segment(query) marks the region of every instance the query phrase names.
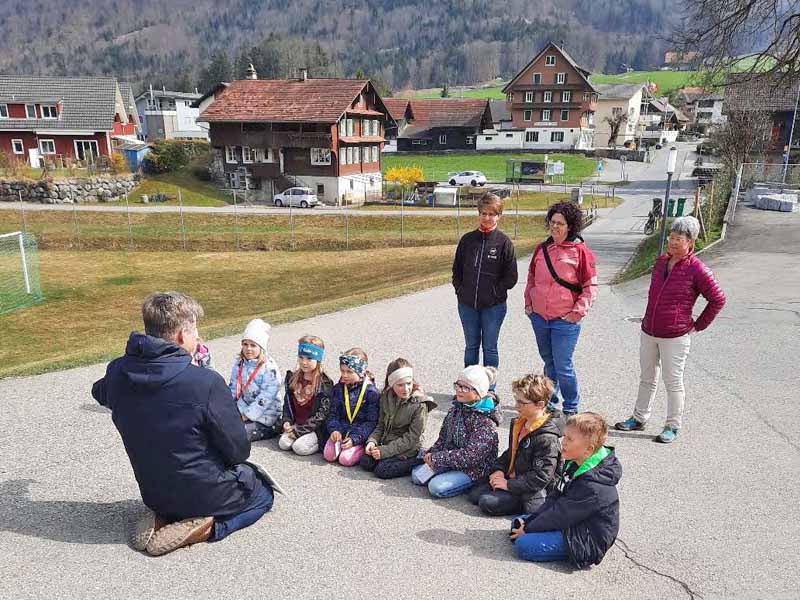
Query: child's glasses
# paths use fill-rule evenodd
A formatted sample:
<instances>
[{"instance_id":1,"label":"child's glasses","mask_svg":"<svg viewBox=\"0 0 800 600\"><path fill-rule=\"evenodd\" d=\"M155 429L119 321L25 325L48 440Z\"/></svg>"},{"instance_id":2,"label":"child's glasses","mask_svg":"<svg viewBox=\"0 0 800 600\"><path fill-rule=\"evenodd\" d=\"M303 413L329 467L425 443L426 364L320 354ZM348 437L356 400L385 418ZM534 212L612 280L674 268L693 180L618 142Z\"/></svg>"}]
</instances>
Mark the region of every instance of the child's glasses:
<instances>
[{"instance_id":1,"label":"child's glasses","mask_svg":"<svg viewBox=\"0 0 800 600\"><path fill-rule=\"evenodd\" d=\"M467 392L476 391L470 386L466 385L459 382L454 382L453 384L455 392Z\"/></svg>"}]
</instances>

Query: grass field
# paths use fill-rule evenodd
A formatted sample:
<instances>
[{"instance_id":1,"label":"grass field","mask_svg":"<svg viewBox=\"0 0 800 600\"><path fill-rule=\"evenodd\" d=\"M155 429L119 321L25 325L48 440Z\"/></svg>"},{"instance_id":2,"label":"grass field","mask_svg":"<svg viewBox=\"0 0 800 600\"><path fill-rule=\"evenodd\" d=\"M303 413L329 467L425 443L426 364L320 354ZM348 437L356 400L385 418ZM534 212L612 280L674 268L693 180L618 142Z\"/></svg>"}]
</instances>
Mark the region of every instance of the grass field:
<instances>
[{"instance_id":1,"label":"grass field","mask_svg":"<svg viewBox=\"0 0 800 600\"><path fill-rule=\"evenodd\" d=\"M505 182L507 160L513 158L544 161L544 154L523 153L517 154L495 153L462 153L441 155L421 154L399 156L390 154L382 156L382 166L384 173L391 167L418 166L422 168L426 181L446 181L449 173L467 170L481 170L490 182ZM597 162L581 155L571 154L549 154L548 159L552 161L564 161L565 175L568 182L578 182L595 174Z\"/></svg>"},{"instance_id":2,"label":"grass field","mask_svg":"<svg viewBox=\"0 0 800 600\"><path fill-rule=\"evenodd\" d=\"M230 197L222 192L216 184L198 179L188 167L175 172L156 175L148 175L142 181L129 195L129 202L134 203L141 202L142 195L151 196L158 192L164 193L176 197L180 189L183 204L189 206L223 206L231 202ZM178 205L178 199L171 199L163 204L172 205Z\"/></svg>"},{"instance_id":3,"label":"grass field","mask_svg":"<svg viewBox=\"0 0 800 600\"><path fill-rule=\"evenodd\" d=\"M515 209L524 210L544 210L556 202L567 201L571 199L571 193L555 192L534 192L526 191L519 194L513 194L504 201L506 214L512 214ZM584 194L584 201L590 203L594 201L599 208L612 208L617 206L622 202L622 198L599 195L593 198L591 194ZM399 201L395 204L375 205L366 205L363 209L376 211L385 210L396 210L400 208ZM452 210L452 207L429 207L407 206L406 209L435 211ZM472 209L466 208L462 209L467 213Z\"/></svg>"},{"instance_id":4,"label":"grass field","mask_svg":"<svg viewBox=\"0 0 800 600\"><path fill-rule=\"evenodd\" d=\"M406 216L401 221L400 215L340 216L307 215L290 217L288 211L281 215L243 215L236 218L231 214L184 213L186 250L198 252L222 252L235 250L238 231L239 248L243 250L313 250L374 249L407 246L437 246L455 244L460 234L476 226L474 210L467 210L459 217L447 215ZM51 211L33 211L26 214L27 232L35 234L40 250L125 250L131 247L137 250L182 250L184 243L178 213L131 213L132 247L126 213ZM526 215L517 217L509 215L502 226L513 232L515 225L519 238L534 238L543 231L542 217ZM19 229L19 214L15 211L0 211L0 233Z\"/></svg>"},{"instance_id":5,"label":"grass field","mask_svg":"<svg viewBox=\"0 0 800 600\"><path fill-rule=\"evenodd\" d=\"M140 305L145 296L155 290L179 289L196 297L203 304L206 315L201 324L201 332L207 339L237 332L254 316L261 316L273 324L294 320L405 293L447 282L450 278L454 245L402 249L392 248L350 252L224 252L214 253L71 251L40 251L41 275L45 300L40 304L0 316L0 377L35 373L104 360L121 354L129 331L141 328ZM518 254L530 253L535 239L517 241ZM365 277L353 277L353 273L369 274ZM215 357L224 364L229 357Z\"/></svg>"}]
</instances>

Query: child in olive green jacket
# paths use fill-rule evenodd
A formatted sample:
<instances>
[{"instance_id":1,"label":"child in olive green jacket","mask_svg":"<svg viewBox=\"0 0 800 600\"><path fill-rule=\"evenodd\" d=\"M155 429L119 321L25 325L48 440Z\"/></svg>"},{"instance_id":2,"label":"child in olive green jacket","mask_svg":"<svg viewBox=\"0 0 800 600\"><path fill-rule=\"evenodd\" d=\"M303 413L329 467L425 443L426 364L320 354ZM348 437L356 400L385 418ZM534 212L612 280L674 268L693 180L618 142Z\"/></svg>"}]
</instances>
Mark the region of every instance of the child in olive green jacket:
<instances>
[{"instance_id":1,"label":"child in olive green jacket","mask_svg":"<svg viewBox=\"0 0 800 600\"><path fill-rule=\"evenodd\" d=\"M367 440L365 452L360 461L361 467L368 471L374 472L377 477L385 479L408 476L414 467L422 464L422 459L417 457L421 446L421 439L425 429L428 412L436 406L434 402L428 399L414 380L412 366L406 359L399 358L388 365L385 384L380 397L380 416L377 426Z\"/></svg>"}]
</instances>

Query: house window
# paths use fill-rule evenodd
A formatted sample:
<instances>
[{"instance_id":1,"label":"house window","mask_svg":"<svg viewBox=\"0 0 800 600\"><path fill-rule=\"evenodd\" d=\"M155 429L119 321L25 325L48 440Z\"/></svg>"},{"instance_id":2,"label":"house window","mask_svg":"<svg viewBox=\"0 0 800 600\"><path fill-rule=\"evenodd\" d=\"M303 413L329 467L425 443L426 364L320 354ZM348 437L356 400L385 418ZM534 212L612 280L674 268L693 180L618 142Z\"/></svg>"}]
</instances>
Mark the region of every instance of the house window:
<instances>
[{"instance_id":1,"label":"house window","mask_svg":"<svg viewBox=\"0 0 800 600\"><path fill-rule=\"evenodd\" d=\"M508 102L512 102L513 100L513 93L509 92L506 96L506 101Z\"/></svg>"},{"instance_id":2,"label":"house window","mask_svg":"<svg viewBox=\"0 0 800 600\"><path fill-rule=\"evenodd\" d=\"M340 165L346 165L346 149L344 148L340 148L339 153Z\"/></svg>"},{"instance_id":3,"label":"house window","mask_svg":"<svg viewBox=\"0 0 800 600\"><path fill-rule=\"evenodd\" d=\"M8 110L8 106L5 104L0 104L0 118L5 119L9 118Z\"/></svg>"},{"instance_id":4,"label":"house window","mask_svg":"<svg viewBox=\"0 0 800 600\"><path fill-rule=\"evenodd\" d=\"M35 104L27 104L25 105L26 113L26 118L31 119L35 119L37 118L36 113L36 108Z\"/></svg>"},{"instance_id":5,"label":"house window","mask_svg":"<svg viewBox=\"0 0 800 600\"><path fill-rule=\"evenodd\" d=\"M354 164L357 164L361 162L361 147L357 146L353 148L353 160Z\"/></svg>"},{"instance_id":6,"label":"house window","mask_svg":"<svg viewBox=\"0 0 800 600\"><path fill-rule=\"evenodd\" d=\"M227 163L237 163L236 154L236 146L225 146L225 157Z\"/></svg>"},{"instance_id":7,"label":"house window","mask_svg":"<svg viewBox=\"0 0 800 600\"><path fill-rule=\"evenodd\" d=\"M24 145L22 139L12 139L11 141L12 149L13 153L19 155L24 154Z\"/></svg>"},{"instance_id":8,"label":"house window","mask_svg":"<svg viewBox=\"0 0 800 600\"><path fill-rule=\"evenodd\" d=\"M541 111L541 117L542 121L550 121L551 117L551 109L545 109Z\"/></svg>"},{"instance_id":9,"label":"house window","mask_svg":"<svg viewBox=\"0 0 800 600\"><path fill-rule=\"evenodd\" d=\"M536 85L540 85L541 83L542 78L541 73L534 73L533 76L533 84Z\"/></svg>"},{"instance_id":10,"label":"house window","mask_svg":"<svg viewBox=\"0 0 800 600\"><path fill-rule=\"evenodd\" d=\"M379 162L379 146L376 145L372 147L372 162Z\"/></svg>"},{"instance_id":11,"label":"house window","mask_svg":"<svg viewBox=\"0 0 800 600\"><path fill-rule=\"evenodd\" d=\"M568 121L569 119L569 110L561 110L560 113L560 120L563 121Z\"/></svg>"},{"instance_id":12,"label":"house window","mask_svg":"<svg viewBox=\"0 0 800 600\"><path fill-rule=\"evenodd\" d=\"M556 56L554 55L547 55L545 61L545 66L555 66L556 62Z\"/></svg>"},{"instance_id":13,"label":"house window","mask_svg":"<svg viewBox=\"0 0 800 600\"><path fill-rule=\"evenodd\" d=\"M312 165L330 165L332 161L331 156L331 150L328 148L310 148L310 159Z\"/></svg>"},{"instance_id":14,"label":"house window","mask_svg":"<svg viewBox=\"0 0 800 600\"><path fill-rule=\"evenodd\" d=\"M412 145L425 145L427 144L426 140L420 139L412 139Z\"/></svg>"},{"instance_id":15,"label":"house window","mask_svg":"<svg viewBox=\"0 0 800 600\"><path fill-rule=\"evenodd\" d=\"M353 164L353 155L354 157L353 147L347 147L346 151L347 159L347 164Z\"/></svg>"},{"instance_id":16,"label":"house window","mask_svg":"<svg viewBox=\"0 0 800 600\"><path fill-rule=\"evenodd\" d=\"M525 94L524 98L524 102L528 103L532 103L534 100L534 93L531 91L526 91Z\"/></svg>"},{"instance_id":17,"label":"house window","mask_svg":"<svg viewBox=\"0 0 800 600\"><path fill-rule=\"evenodd\" d=\"M228 175L228 183L230 188L238 188L238 173L232 172L230 172L226 175Z\"/></svg>"},{"instance_id":18,"label":"house window","mask_svg":"<svg viewBox=\"0 0 800 600\"><path fill-rule=\"evenodd\" d=\"M612 118L615 118L622 114L623 109L620 107L612 107Z\"/></svg>"},{"instance_id":19,"label":"house window","mask_svg":"<svg viewBox=\"0 0 800 600\"><path fill-rule=\"evenodd\" d=\"M588 102L590 99L590 93L588 92L584 92L583 96L583 100L584 102Z\"/></svg>"},{"instance_id":20,"label":"house window","mask_svg":"<svg viewBox=\"0 0 800 600\"><path fill-rule=\"evenodd\" d=\"M325 192L325 188L323 184L318 183L316 187L318 196L324 196Z\"/></svg>"},{"instance_id":21,"label":"house window","mask_svg":"<svg viewBox=\"0 0 800 600\"><path fill-rule=\"evenodd\" d=\"M41 105L41 111L43 119L57 119L58 117L57 109L55 105Z\"/></svg>"},{"instance_id":22,"label":"house window","mask_svg":"<svg viewBox=\"0 0 800 600\"><path fill-rule=\"evenodd\" d=\"M552 102L552 92L550 91L545 91L543 94L543 102L548 103Z\"/></svg>"},{"instance_id":23,"label":"house window","mask_svg":"<svg viewBox=\"0 0 800 600\"><path fill-rule=\"evenodd\" d=\"M439 137L439 144L442 145L446 145L447 143L447 138L445 134L441 134Z\"/></svg>"},{"instance_id":24,"label":"house window","mask_svg":"<svg viewBox=\"0 0 800 600\"><path fill-rule=\"evenodd\" d=\"M566 73L557 73L556 78L556 84L564 84L566 81Z\"/></svg>"},{"instance_id":25,"label":"house window","mask_svg":"<svg viewBox=\"0 0 800 600\"><path fill-rule=\"evenodd\" d=\"M253 162L253 153L251 147L243 146L242 149L242 163L249 164Z\"/></svg>"},{"instance_id":26,"label":"house window","mask_svg":"<svg viewBox=\"0 0 800 600\"><path fill-rule=\"evenodd\" d=\"M551 132L550 141L553 142L563 142L564 140L564 132Z\"/></svg>"},{"instance_id":27,"label":"house window","mask_svg":"<svg viewBox=\"0 0 800 600\"><path fill-rule=\"evenodd\" d=\"M466 143L467 145L471 145L474 144L475 138L476 137L469 135L471 136L466 136Z\"/></svg>"},{"instance_id":28,"label":"house window","mask_svg":"<svg viewBox=\"0 0 800 600\"><path fill-rule=\"evenodd\" d=\"M537 131L527 131L526 134L525 141L528 142L538 142L539 140L539 132Z\"/></svg>"},{"instance_id":29,"label":"house window","mask_svg":"<svg viewBox=\"0 0 800 600\"><path fill-rule=\"evenodd\" d=\"M532 110L524 110L523 113L523 121L531 121L532 119Z\"/></svg>"},{"instance_id":30,"label":"house window","mask_svg":"<svg viewBox=\"0 0 800 600\"><path fill-rule=\"evenodd\" d=\"M92 163L99 157L99 150L97 141L93 140L74 140L75 154L75 158L80 161L86 161Z\"/></svg>"},{"instance_id":31,"label":"house window","mask_svg":"<svg viewBox=\"0 0 800 600\"><path fill-rule=\"evenodd\" d=\"M562 102L566 103L571 101L571 91L563 91L562 94Z\"/></svg>"},{"instance_id":32,"label":"house window","mask_svg":"<svg viewBox=\"0 0 800 600\"><path fill-rule=\"evenodd\" d=\"M56 154L55 144L53 139L39 139L39 149L41 154Z\"/></svg>"},{"instance_id":33,"label":"house window","mask_svg":"<svg viewBox=\"0 0 800 600\"><path fill-rule=\"evenodd\" d=\"M252 148L254 162L261 163L266 163L273 162L272 152L271 148L263 149L265 148Z\"/></svg>"},{"instance_id":34,"label":"house window","mask_svg":"<svg viewBox=\"0 0 800 600\"><path fill-rule=\"evenodd\" d=\"M341 137L345 136L346 132L346 118L345 120L344 118L339 121L338 126L338 133L339 137Z\"/></svg>"},{"instance_id":35,"label":"house window","mask_svg":"<svg viewBox=\"0 0 800 600\"><path fill-rule=\"evenodd\" d=\"M505 138L512 138L514 137L512 133L506 133L505 136Z\"/></svg>"},{"instance_id":36,"label":"house window","mask_svg":"<svg viewBox=\"0 0 800 600\"><path fill-rule=\"evenodd\" d=\"M350 118L349 117L346 121L346 135L349 136L353 136L354 132L354 119Z\"/></svg>"}]
</instances>

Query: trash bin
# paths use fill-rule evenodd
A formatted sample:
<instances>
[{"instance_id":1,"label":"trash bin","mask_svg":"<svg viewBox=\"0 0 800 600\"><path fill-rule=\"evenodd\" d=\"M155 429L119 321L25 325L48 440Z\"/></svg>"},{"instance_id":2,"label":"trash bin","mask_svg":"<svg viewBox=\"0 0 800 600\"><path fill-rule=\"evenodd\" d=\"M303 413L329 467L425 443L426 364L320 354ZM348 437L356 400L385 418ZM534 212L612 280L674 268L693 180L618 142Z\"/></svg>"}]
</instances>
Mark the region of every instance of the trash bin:
<instances>
[{"instance_id":1,"label":"trash bin","mask_svg":"<svg viewBox=\"0 0 800 600\"><path fill-rule=\"evenodd\" d=\"M687 198L683 197L678 198L675 214L676 217L680 217L683 216L683 213Z\"/></svg>"},{"instance_id":2,"label":"trash bin","mask_svg":"<svg viewBox=\"0 0 800 600\"><path fill-rule=\"evenodd\" d=\"M571 201L576 204L582 205L583 199L583 194L581 188L571 188Z\"/></svg>"},{"instance_id":3,"label":"trash bin","mask_svg":"<svg viewBox=\"0 0 800 600\"><path fill-rule=\"evenodd\" d=\"M670 198L668 202L667 209L667 216L672 217L675 206L675 199L671 198Z\"/></svg>"}]
</instances>

